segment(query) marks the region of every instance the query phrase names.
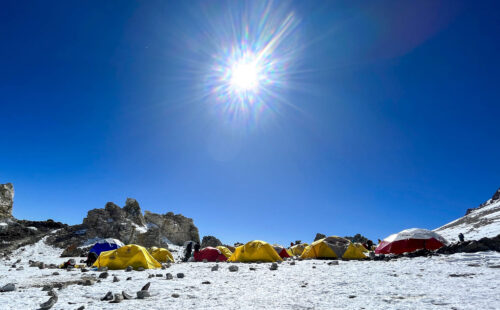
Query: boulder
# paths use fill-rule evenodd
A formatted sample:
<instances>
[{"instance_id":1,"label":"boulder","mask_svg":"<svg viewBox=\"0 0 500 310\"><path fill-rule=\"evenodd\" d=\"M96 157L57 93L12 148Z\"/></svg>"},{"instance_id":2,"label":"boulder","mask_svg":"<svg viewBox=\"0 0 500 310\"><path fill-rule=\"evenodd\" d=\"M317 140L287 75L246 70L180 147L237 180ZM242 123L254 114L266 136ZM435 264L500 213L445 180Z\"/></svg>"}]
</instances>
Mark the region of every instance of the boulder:
<instances>
[{"instance_id":1,"label":"boulder","mask_svg":"<svg viewBox=\"0 0 500 310\"><path fill-rule=\"evenodd\" d=\"M316 241L320 239L326 238L326 235L319 233L317 233L314 239L314 241Z\"/></svg>"},{"instance_id":2,"label":"boulder","mask_svg":"<svg viewBox=\"0 0 500 310\"><path fill-rule=\"evenodd\" d=\"M8 183L4 184L0 184L0 219L12 218L12 211L14 195L14 188L12 183Z\"/></svg>"},{"instance_id":3,"label":"boulder","mask_svg":"<svg viewBox=\"0 0 500 310\"><path fill-rule=\"evenodd\" d=\"M210 247L214 247L220 246L222 245L221 241L217 238L213 236L204 236L201 243L201 248Z\"/></svg>"}]
</instances>

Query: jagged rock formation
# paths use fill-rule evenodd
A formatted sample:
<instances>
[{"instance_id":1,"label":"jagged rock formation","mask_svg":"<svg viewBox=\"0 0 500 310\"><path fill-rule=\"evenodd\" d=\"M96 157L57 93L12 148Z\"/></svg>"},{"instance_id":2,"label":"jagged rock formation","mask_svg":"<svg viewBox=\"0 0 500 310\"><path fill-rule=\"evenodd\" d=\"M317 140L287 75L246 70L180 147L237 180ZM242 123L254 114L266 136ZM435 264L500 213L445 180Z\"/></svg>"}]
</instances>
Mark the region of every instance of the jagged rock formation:
<instances>
[{"instance_id":1,"label":"jagged rock formation","mask_svg":"<svg viewBox=\"0 0 500 310\"><path fill-rule=\"evenodd\" d=\"M321 239L326 238L326 235L319 233L317 233L314 239L314 241L320 240Z\"/></svg>"},{"instance_id":2,"label":"jagged rock formation","mask_svg":"<svg viewBox=\"0 0 500 310\"><path fill-rule=\"evenodd\" d=\"M120 240L126 244L138 244L147 247L155 246L162 247L168 247L169 243L181 245L186 241L194 240L199 243L199 235L197 227L194 224L192 219L187 218L180 214L175 215L171 212L162 215L147 211L143 214L139 204L135 199L127 198L124 208L121 208L112 202L108 202L103 209L94 209L89 211L86 217L81 225L72 226L48 238L49 243L62 248L72 248L76 246L81 246L84 241L100 238L115 238Z\"/></svg>"},{"instance_id":3,"label":"jagged rock formation","mask_svg":"<svg viewBox=\"0 0 500 310\"><path fill-rule=\"evenodd\" d=\"M12 217L12 213L14 194L14 189L13 184L9 183L5 183L7 184L0 184L0 219L10 218Z\"/></svg>"},{"instance_id":4,"label":"jagged rock formation","mask_svg":"<svg viewBox=\"0 0 500 310\"><path fill-rule=\"evenodd\" d=\"M458 240L458 234L460 233L464 234L466 240L478 240L484 237L492 238L500 234L500 190L499 188L491 198L476 208L468 209L466 215L434 230L450 241L454 241Z\"/></svg>"},{"instance_id":5,"label":"jagged rock formation","mask_svg":"<svg viewBox=\"0 0 500 310\"><path fill-rule=\"evenodd\" d=\"M221 246L222 244L222 242L217 238L213 236L204 236L201 243L201 248L210 247L214 247Z\"/></svg>"}]
</instances>

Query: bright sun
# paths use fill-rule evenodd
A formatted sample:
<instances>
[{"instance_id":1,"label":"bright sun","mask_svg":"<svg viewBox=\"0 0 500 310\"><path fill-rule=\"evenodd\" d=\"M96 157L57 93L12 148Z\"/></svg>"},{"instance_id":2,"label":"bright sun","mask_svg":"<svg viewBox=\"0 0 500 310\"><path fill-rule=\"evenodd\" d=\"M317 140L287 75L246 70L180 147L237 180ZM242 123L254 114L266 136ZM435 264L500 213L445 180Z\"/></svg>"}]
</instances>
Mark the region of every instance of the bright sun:
<instances>
[{"instance_id":1,"label":"bright sun","mask_svg":"<svg viewBox=\"0 0 500 310\"><path fill-rule=\"evenodd\" d=\"M255 61L242 60L235 63L231 68L230 74L230 78L231 84L234 89L238 91L253 91L257 89L259 85L260 75L259 64Z\"/></svg>"}]
</instances>

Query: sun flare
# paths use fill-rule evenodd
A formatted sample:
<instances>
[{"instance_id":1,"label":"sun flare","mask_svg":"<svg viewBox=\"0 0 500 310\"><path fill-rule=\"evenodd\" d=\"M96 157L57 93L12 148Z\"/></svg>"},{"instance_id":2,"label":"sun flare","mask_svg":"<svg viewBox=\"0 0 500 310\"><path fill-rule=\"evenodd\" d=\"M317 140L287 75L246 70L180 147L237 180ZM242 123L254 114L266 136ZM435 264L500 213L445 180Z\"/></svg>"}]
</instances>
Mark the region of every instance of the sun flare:
<instances>
[{"instance_id":1,"label":"sun flare","mask_svg":"<svg viewBox=\"0 0 500 310\"><path fill-rule=\"evenodd\" d=\"M230 77L231 84L233 88L237 91L254 91L258 90L260 78L261 73L257 61L240 60L234 64L231 68Z\"/></svg>"}]
</instances>

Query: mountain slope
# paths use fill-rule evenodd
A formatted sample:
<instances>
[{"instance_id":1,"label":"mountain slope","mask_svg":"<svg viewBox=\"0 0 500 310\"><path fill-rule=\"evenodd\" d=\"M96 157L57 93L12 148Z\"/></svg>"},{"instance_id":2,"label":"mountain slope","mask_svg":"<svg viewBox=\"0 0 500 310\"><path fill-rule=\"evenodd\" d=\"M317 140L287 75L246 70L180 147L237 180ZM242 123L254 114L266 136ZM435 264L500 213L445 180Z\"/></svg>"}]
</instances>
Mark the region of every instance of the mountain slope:
<instances>
[{"instance_id":1,"label":"mountain slope","mask_svg":"<svg viewBox=\"0 0 500 310\"><path fill-rule=\"evenodd\" d=\"M494 237L500 234L500 189L498 189L491 199L482 204L478 207L473 209L468 209L466 215L434 230L450 241L458 241L458 233L463 233L466 240L477 240L484 237Z\"/></svg>"}]
</instances>

